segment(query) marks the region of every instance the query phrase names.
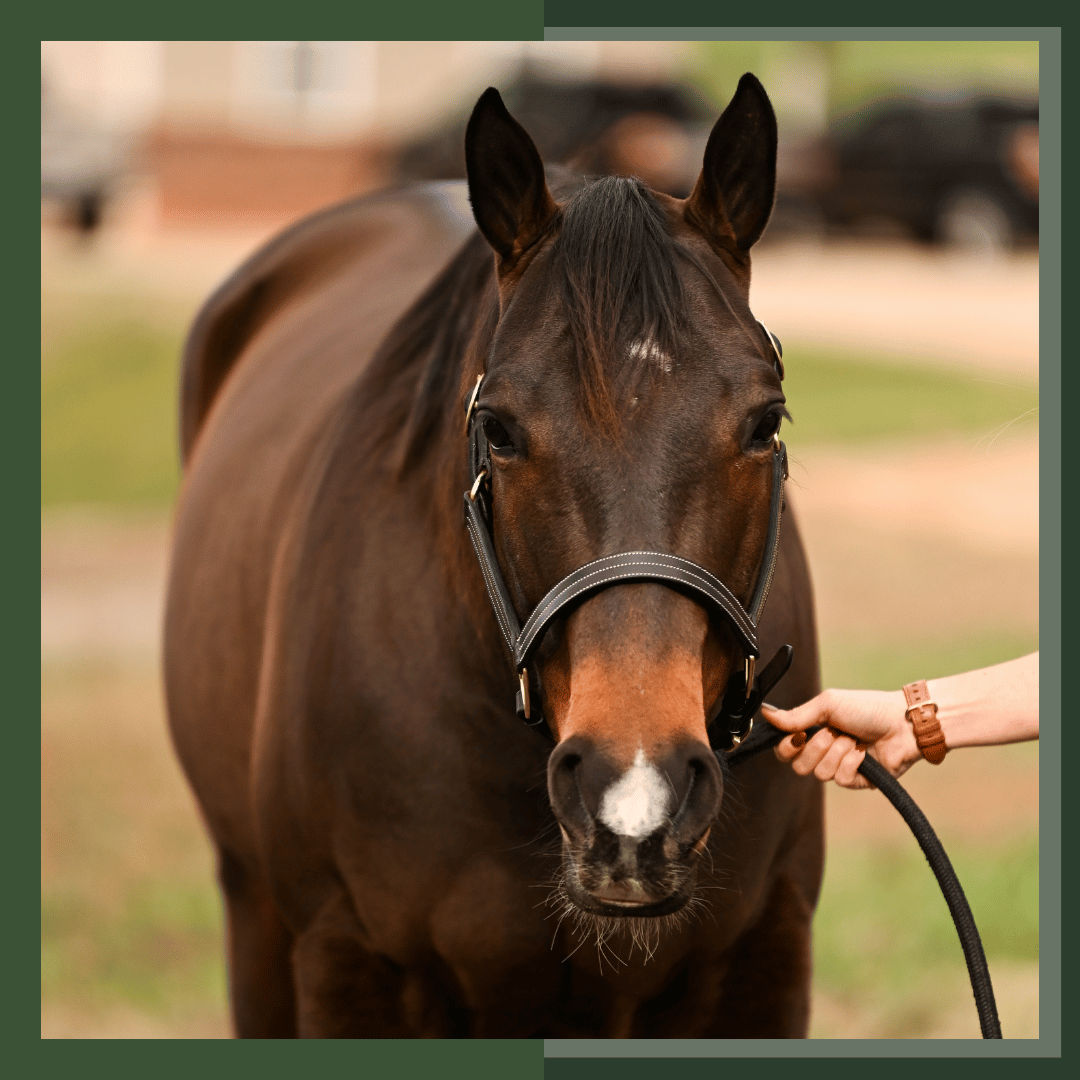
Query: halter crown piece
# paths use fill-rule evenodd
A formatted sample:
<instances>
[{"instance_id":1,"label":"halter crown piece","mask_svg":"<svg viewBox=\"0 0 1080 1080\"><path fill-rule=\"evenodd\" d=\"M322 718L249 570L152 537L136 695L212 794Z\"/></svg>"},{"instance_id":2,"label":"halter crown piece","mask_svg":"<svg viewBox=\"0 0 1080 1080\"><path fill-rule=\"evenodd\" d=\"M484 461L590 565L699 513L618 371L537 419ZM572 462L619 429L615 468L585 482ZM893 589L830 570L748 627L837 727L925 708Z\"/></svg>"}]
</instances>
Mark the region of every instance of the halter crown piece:
<instances>
[{"instance_id":1,"label":"halter crown piece","mask_svg":"<svg viewBox=\"0 0 1080 1080\"><path fill-rule=\"evenodd\" d=\"M732 750L748 735L761 702L790 667L794 649L785 644L755 678L755 669L759 651L756 630L774 575L787 466L786 446L774 435L772 482L768 530L764 555L748 611L722 581L700 565L674 554L636 551L606 556L579 567L553 586L521 625L496 558L491 529L490 447L476 418L476 407L484 375L480 375L466 402L465 430L468 438L471 486L464 496L465 523L501 633L512 656L519 683L516 708L520 720L552 737L538 704L532 703L530 662L549 625L579 599L620 583L654 581L686 593L710 612L725 620L739 641L746 659L742 670L733 674L719 702L713 708L708 721L710 745L717 752ZM780 341L759 323L774 353L773 363L781 379L784 373Z\"/></svg>"}]
</instances>

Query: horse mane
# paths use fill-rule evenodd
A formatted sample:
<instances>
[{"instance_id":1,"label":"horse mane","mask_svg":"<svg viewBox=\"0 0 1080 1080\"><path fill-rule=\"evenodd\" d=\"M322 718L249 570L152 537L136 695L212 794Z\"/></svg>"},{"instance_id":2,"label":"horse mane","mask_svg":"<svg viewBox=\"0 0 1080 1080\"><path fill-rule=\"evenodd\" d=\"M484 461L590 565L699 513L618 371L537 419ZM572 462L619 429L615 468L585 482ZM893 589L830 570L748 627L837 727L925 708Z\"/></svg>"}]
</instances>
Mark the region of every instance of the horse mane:
<instances>
[{"instance_id":1,"label":"horse mane","mask_svg":"<svg viewBox=\"0 0 1080 1080\"><path fill-rule=\"evenodd\" d=\"M473 234L414 304L397 321L379 347L357 385L357 402L379 400L379 415L366 420L375 449L388 450L399 477L414 468L436 440L450 401L457 407L463 370L485 354L497 324L498 304L494 284L494 261L490 247L478 232Z\"/></svg>"}]
</instances>

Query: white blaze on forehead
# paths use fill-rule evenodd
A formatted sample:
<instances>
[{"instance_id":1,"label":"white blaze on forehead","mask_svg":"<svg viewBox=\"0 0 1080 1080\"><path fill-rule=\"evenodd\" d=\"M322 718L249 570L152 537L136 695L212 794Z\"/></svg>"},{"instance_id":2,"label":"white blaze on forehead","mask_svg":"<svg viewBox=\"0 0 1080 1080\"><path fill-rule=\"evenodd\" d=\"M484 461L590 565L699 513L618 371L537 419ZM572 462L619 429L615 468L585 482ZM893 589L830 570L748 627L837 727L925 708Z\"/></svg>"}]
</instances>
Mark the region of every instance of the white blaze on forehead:
<instances>
[{"instance_id":1,"label":"white blaze on forehead","mask_svg":"<svg viewBox=\"0 0 1080 1080\"><path fill-rule=\"evenodd\" d=\"M636 339L629 347L628 351L631 359L645 359L656 363L666 375L672 371L672 359L667 353L663 351L653 339Z\"/></svg>"},{"instance_id":2,"label":"white blaze on forehead","mask_svg":"<svg viewBox=\"0 0 1080 1080\"><path fill-rule=\"evenodd\" d=\"M621 778L607 789L602 800L599 819L617 835L639 838L647 837L662 824L667 816L668 787L658 769L644 757L643 751L639 749L632 766Z\"/></svg>"}]
</instances>

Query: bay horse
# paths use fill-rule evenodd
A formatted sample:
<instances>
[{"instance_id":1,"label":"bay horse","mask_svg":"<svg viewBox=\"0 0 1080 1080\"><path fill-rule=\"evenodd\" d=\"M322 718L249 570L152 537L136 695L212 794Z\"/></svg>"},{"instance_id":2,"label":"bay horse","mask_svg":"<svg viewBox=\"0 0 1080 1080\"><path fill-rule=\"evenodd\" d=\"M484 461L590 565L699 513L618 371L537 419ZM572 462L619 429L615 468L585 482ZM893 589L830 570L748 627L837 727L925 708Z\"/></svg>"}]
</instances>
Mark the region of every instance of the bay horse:
<instances>
[{"instance_id":1,"label":"bay horse","mask_svg":"<svg viewBox=\"0 0 1080 1080\"><path fill-rule=\"evenodd\" d=\"M823 865L822 786L763 754L734 772L710 746L707 721L744 662L736 631L685 590L660 580L632 580L579 597L545 628L526 676L516 672L462 520L462 494L485 484L493 551L512 606L523 619L565 574L619 552L651 552L704 569L747 606L765 556L774 450L785 403L780 359L749 309L750 249L765 228L775 195L776 122L762 84L747 74L710 135L698 184L684 201L650 190L634 178L587 179L545 169L533 143L491 88L477 102L466 134L467 187L476 229L464 223L450 187L436 186L365 196L302 222L252 257L204 306L186 344L181 385L182 490L176 515L164 637L165 688L173 742L212 835L226 908L230 994L236 1034L257 1037L805 1037L809 1017L810 931ZM771 699L789 708L819 691L811 581L797 530L785 515L768 605L756 630L763 653L791 642L795 663ZM518 687L534 702L529 726L514 718ZM466 422L487 462L476 474Z\"/></svg>"}]
</instances>

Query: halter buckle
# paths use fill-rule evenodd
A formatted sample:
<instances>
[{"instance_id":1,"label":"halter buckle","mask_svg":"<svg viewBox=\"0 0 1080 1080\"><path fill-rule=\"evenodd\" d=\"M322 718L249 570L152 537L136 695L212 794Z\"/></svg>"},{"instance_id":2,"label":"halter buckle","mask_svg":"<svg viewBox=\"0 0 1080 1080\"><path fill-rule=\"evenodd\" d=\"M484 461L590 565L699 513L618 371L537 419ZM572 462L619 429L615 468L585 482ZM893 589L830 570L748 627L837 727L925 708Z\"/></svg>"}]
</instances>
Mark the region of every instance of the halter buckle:
<instances>
[{"instance_id":1,"label":"halter buckle","mask_svg":"<svg viewBox=\"0 0 1080 1080\"><path fill-rule=\"evenodd\" d=\"M750 698L752 692L755 674L756 662L756 657L752 656L747 656L745 660L745 667L744 671L746 688L745 692L746 700Z\"/></svg>"}]
</instances>

